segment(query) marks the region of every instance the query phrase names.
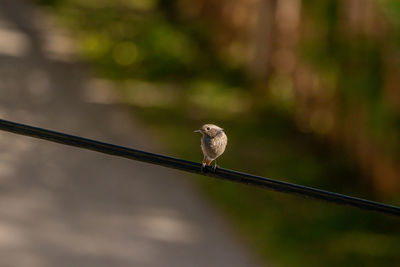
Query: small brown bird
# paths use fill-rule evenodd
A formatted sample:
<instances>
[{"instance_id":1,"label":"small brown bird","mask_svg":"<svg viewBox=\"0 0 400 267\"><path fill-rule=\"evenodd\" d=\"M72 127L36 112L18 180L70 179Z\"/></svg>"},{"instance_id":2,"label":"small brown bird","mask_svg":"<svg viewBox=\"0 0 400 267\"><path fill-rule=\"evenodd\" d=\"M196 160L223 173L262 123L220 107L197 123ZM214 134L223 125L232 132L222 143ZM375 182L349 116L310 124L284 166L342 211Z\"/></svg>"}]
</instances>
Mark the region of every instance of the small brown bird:
<instances>
[{"instance_id":1,"label":"small brown bird","mask_svg":"<svg viewBox=\"0 0 400 267\"><path fill-rule=\"evenodd\" d=\"M222 128L212 124L205 124L198 130L193 132L198 132L202 134L201 143L201 148L204 155L203 164L204 169L206 165L210 166L211 163L214 159L214 170L217 168L216 159L217 158L224 153L227 143L228 139Z\"/></svg>"}]
</instances>

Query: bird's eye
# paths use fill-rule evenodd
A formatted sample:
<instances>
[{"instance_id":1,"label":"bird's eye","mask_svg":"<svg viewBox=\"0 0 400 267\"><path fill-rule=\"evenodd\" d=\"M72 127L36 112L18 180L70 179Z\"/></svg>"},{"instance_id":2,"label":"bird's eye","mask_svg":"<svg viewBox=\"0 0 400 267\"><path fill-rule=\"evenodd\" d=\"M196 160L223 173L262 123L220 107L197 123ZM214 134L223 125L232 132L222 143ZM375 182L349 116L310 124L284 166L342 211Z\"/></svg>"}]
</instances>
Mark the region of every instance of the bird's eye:
<instances>
[{"instance_id":1,"label":"bird's eye","mask_svg":"<svg viewBox=\"0 0 400 267\"><path fill-rule=\"evenodd\" d=\"M205 128L208 130L210 130L210 127Z\"/></svg>"}]
</instances>

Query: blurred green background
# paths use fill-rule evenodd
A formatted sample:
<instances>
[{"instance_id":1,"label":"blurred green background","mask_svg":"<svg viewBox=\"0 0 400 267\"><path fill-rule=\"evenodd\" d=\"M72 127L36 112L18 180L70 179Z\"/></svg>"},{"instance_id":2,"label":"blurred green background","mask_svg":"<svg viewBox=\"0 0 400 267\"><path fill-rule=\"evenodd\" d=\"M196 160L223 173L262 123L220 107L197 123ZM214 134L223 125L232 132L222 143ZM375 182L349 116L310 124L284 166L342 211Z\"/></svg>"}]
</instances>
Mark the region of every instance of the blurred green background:
<instances>
[{"instance_id":1,"label":"blurred green background","mask_svg":"<svg viewBox=\"0 0 400 267\"><path fill-rule=\"evenodd\" d=\"M77 41L81 58L90 64L98 77L114 81L119 94L135 116L142 120L173 155L195 161L202 161L198 137L192 132L205 122L223 126L229 138L229 146L218 163L223 167L352 195L400 205L400 1L394 0L169 0L35 0L55 15L61 25L69 30ZM400 220L391 217L241 185L194 176L194 180L232 222L244 243L267 263L278 266L398 266L400 259Z\"/></svg>"}]
</instances>

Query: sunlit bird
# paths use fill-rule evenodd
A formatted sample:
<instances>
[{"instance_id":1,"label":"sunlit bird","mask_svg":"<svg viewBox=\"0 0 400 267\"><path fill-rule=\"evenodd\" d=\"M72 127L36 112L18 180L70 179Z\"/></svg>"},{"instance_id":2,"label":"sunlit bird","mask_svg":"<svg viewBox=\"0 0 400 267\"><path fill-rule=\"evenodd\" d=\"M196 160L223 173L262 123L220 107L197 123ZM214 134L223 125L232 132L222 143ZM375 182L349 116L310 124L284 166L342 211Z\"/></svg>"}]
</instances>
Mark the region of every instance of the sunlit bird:
<instances>
[{"instance_id":1,"label":"sunlit bird","mask_svg":"<svg viewBox=\"0 0 400 267\"><path fill-rule=\"evenodd\" d=\"M201 141L201 148L204 155L204 158L202 163L203 169L207 166L210 166L211 162L214 161L214 171L217 167L216 160L220 155L222 155L225 150L227 143L228 139L222 128L212 124L205 124L198 130L193 131L198 132L202 134Z\"/></svg>"}]
</instances>

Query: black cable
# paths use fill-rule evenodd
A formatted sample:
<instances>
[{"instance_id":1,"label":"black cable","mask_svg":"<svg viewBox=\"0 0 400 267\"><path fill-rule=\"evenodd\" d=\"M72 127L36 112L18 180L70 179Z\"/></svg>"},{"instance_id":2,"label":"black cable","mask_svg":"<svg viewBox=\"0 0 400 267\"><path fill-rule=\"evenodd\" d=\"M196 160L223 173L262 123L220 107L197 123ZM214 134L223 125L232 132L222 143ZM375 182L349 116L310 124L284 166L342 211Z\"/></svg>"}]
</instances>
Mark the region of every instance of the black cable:
<instances>
[{"instance_id":1,"label":"black cable","mask_svg":"<svg viewBox=\"0 0 400 267\"><path fill-rule=\"evenodd\" d=\"M400 216L400 207L395 206L331 192L318 189L258 176L221 168L217 168L214 173L213 168L207 166L205 171L202 171L202 165L198 163L134 149L115 145L71 135L13 122L0 119L0 130L38 138L67 145L78 147L103 153L135 160L141 161L203 175L267 188L288 193L295 193L304 196L345 205L353 206L362 209L371 210L391 215Z\"/></svg>"}]
</instances>

